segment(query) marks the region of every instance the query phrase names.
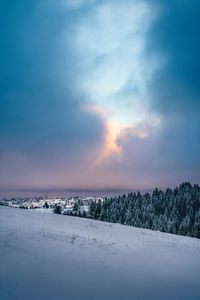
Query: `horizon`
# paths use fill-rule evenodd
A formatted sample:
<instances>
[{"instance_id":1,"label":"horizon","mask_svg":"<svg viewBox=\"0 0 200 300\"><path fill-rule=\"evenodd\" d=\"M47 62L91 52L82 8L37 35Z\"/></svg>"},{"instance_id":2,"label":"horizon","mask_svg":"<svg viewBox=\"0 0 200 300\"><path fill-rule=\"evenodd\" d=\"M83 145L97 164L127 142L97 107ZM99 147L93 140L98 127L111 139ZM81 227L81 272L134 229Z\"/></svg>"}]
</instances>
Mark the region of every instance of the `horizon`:
<instances>
[{"instance_id":1,"label":"horizon","mask_svg":"<svg viewBox=\"0 0 200 300\"><path fill-rule=\"evenodd\" d=\"M193 186L198 184L192 184L188 182L183 182L178 185L171 186L164 188L162 188L158 186L151 189L142 190L134 189L100 189L102 190L88 189L38 189L0 189L0 199L7 198L15 198L22 197L20 198L33 197L41 197L45 196L50 197L67 197L71 196L90 197L105 197L109 198L113 197L117 197L124 194L127 195L130 193L140 193L143 195L147 193L151 194L157 189L160 191L166 192L167 189L171 189L172 191L184 184L190 184Z\"/></svg>"}]
</instances>

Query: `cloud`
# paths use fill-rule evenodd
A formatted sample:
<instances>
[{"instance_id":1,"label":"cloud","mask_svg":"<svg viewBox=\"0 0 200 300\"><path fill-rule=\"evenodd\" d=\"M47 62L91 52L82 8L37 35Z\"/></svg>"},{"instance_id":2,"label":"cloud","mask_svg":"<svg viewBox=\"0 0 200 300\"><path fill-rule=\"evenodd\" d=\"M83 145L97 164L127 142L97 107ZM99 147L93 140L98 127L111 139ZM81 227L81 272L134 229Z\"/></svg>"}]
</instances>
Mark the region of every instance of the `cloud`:
<instances>
[{"instance_id":1,"label":"cloud","mask_svg":"<svg viewBox=\"0 0 200 300\"><path fill-rule=\"evenodd\" d=\"M86 5L86 6L90 6L94 4L95 2L96 4L96 0L63 0L62 4L64 5L62 6L70 10L75 10L80 9Z\"/></svg>"},{"instance_id":2,"label":"cloud","mask_svg":"<svg viewBox=\"0 0 200 300\"><path fill-rule=\"evenodd\" d=\"M135 0L65 1L60 2L35 0L31 2L24 1L4 2L0 20L2 31L0 42L1 48L1 69L0 106L0 187L58 188L150 188L156 185L164 186L177 184L183 180L199 182L200 178L200 130L199 121L200 117L199 52L200 48L199 32L198 1L175 0L165 3L161 0L139 1Z\"/></svg>"},{"instance_id":3,"label":"cloud","mask_svg":"<svg viewBox=\"0 0 200 300\"><path fill-rule=\"evenodd\" d=\"M196 1L192 3L187 1L173 1L163 4L162 0L150 2L158 5L162 14L149 30L146 42L146 50L150 53L160 53L162 57L167 58L164 64L153 73L151 78L148 82L146 88L149 100L149 110L159 117L161 121L157 127L148 122L138 123L138 127L136 131L134 126L120 132L117 140L117 144L121 150L120 156L115 153L110 154L101 167L102 170L107 169L110 174L123 173L124 177L120 180L116 181L118 186L135 186L141 188L150 188L157 185L164 188L168 185L176 185L183 181L190 181L197 184L200 180L200 128L199 124L200 116L200 99L199 80L200 76L199 69L199 51L200 41L198 33L199 24L198 11L199 3ZM147 136L139 136L139 132L148 132Z\"/></svg>"},{"instance_id":4,"label":"cloud","mask_svg":"<svg viewBox=\"0 0 200 300\"><path fill-rule=\"evenodd\" d=\"M151 92L151 99L152 109L155 111L160 111L164 114L168 113L183 114L191 112L193 114L199 107L200 103L199 98L200 92L199 77L200 63L199 59L200 41L198 32L199 22L198 12L200 8L200 4L199 1L180 1L174 0L167 4L163 4L163 12L162 17L156 25L152 27L148 41L148 51L153 53L156 49L168 57L168 64L156 72L149 88ZM162 1L152 1L161 4L162 6Z\"/></svg>"},{"instance_id":5,"label":"cloud","mask_svg":"<svg viewBox=\"0 0 200 300\"><path fill-rule=\"evenodd\" d=\"M146 118L137 111L137 103L140 102L147 105L148 101L148 97L146 89L147 84L156 70L160 68L164 63L164 59L157 52L149 56L146 50L146 39L153 22L159 17L159 11L152 5L150 6L147 1L134 1L103 1L99 4L93 7L90 11L83 15L74 27L74 36L72 40L72 46L80 60L80 65L82 69L79 83L82 89L88 96L90 101L97 105L113 112L111 118L123 123L132 123L134 119L138 119Z\"/></svg>"},{"instance_id":6,"label":"cloud","mask_svg":"<svg viewBox=\"0 0 200 300\"><path fill-rule=\"evenodd\" d=\"M87 158L89 152L92 158L94 152L98 152L104 136L104 125L100 117L96 114L86 111L83 107L86 102L85 96L76 89L77 84L75 74L76 66L73 55L62 35L66 30L68 22L58 11L48 11L38 6L40 2L36 1L34 8L24 1L16 7L15 14L9 3L5 5L3 13L7 16L3 18L3 38L1 42L3 56L1 57L3 69L2 68L3 84L1 88L0 133L0 147L1 185L13 186L26 184L30 173L29 186L33 182L40 182L41 175L49 177L48 172L58 171L64 164L67 174L71 168L79 164Z\"/></svg>"}]
</instances>

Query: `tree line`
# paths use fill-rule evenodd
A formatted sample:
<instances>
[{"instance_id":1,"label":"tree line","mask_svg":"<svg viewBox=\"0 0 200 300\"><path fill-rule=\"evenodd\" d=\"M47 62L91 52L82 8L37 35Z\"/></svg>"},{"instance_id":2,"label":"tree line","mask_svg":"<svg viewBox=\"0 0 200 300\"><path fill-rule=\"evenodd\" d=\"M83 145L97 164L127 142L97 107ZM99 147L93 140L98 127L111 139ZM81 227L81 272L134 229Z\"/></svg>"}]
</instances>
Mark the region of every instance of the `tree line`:
<instances>
[{"instance_id":1,"label":"tree line","mask_svg":"<svg viewBox=\"0 0 200 300\"><path fill-rule=\"evenodd\" d=\"M174 189L167 188L165 192L156 188L151 194L147 193L143 194L139 192L120 196L108 199L106 197L104 201L91 201L88 217L92 219L116 223L148 229L157 230L164 232L200 238L200 187L196 184L192 186L191 184L186 182L182 184Z\"/></svg>"}]
</instances>

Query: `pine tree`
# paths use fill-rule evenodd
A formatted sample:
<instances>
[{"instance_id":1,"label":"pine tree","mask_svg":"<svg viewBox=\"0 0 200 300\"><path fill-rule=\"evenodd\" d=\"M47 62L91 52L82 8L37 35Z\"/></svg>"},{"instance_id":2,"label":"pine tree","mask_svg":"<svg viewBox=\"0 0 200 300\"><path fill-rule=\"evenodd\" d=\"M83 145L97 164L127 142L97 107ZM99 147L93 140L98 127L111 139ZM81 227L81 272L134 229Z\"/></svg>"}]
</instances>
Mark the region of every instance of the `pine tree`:
<instances>
[{"instance_id":1,"label":"pine tree","mask_svg":"<svg viewBox=\"0 0 200 300\"><path fill-rule=\"evenodd\" d=\"M179 187L174 189L175 190L168 189L164 192L157 189L154 190L151 195L147 193L143 195L139 192L137 194L133 193L109 199L106 198L103 203L99 200L98 202L92 201L90 205L90 218L99 219L103 221L114 222L142 228L147 228L177 234L188 235L200 238L200 188L197 184L193 186L189 183L182 183Z\"/></svg>"}]
</instances>

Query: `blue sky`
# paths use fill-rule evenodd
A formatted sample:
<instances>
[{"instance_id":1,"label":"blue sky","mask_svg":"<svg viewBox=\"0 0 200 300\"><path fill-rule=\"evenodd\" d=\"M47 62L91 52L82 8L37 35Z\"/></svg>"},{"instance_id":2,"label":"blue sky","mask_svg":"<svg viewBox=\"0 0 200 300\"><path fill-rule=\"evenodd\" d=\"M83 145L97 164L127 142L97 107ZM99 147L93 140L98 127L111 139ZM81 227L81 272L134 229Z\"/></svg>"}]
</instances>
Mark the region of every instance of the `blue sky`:
<instances>
[{"instance_id":1,"label":"blue sky","mask_svg":"<svg viewBox=\"0 0 200 300\"><path fill-rule=\"evenodd\" d=\"M114 0L97 1L93 0L67 0L53 1L41 0L27 1L1 1L1 37L0 106L0 188L36 188L129 189L150 189L156 186L164 187L176 185L183 181L200 182L200 58L199 17L200 7L199 1L175 0L168 1L154 0Z\"/></svg>"}]
</instances>

